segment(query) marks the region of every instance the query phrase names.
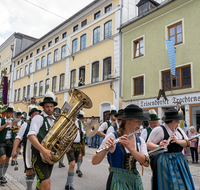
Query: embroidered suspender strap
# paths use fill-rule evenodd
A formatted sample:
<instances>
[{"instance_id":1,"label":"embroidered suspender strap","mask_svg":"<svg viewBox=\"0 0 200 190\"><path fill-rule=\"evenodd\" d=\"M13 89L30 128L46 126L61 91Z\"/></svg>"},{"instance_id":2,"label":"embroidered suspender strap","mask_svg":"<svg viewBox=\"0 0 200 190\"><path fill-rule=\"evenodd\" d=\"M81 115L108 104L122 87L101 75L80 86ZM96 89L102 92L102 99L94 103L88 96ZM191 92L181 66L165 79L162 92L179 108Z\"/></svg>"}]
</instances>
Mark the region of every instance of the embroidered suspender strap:
<instances>
[{"instance_id":1,"label":"embroidered suspender strap","mask_svg":"<svg viewBox=\"0 0 200 190\"><path fill-rule=\"evenodd\" d=\"M150 127L148 127L146 128L147 132L147 137L145 141L146 143L147 141L149 136L152 130Z\"/></svg>"},{"instance_id":2,"label":"embroidered suspender strap","mask_svg":"<svg viewBox=\"0 0 200 190\"><path fill-rule=\"evenodd\" d=\"M108 126L106 130L104 130L105 135L106 134L109 127L110 127L111 123L108 121L106 121L106 122Z\"/></svg>"},{"instance_id":3,"label":"embroidered suspender strap","mask_svg":"<svg viewBox=\"0 0 200 190\"><path fill-rule=\"evenodd\" d=\"M79 128L80 139L81 145L83 142L83 134L81 128L81 122L82 121L78 120Z\"/></svg>"}]
</instances>

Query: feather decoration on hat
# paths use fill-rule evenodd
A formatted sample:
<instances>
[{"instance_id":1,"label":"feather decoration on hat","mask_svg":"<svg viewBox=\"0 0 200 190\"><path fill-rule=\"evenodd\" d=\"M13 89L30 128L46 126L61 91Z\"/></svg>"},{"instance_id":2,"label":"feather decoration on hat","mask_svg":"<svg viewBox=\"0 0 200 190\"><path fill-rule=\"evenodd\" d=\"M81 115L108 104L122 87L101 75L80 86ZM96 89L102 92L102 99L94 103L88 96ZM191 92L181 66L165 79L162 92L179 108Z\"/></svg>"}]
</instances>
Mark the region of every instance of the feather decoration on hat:
<instances>
[{"instance_id":1,"label":"feather decoration on hat","mask_svg":"<svg viewBox=\"0 0 200 190\"><path fill-rule=\"evenodd\" d=\"M7 106L14 109L12 110L16 110L15 109L12 103L11 103Z\"/></svg>"},{"instance_id":2,"label":"feather decoration on hat","mask_svg":"<svg viewBox=\"0 0 200 190\"><path fill-rule=\"evenodd\" d=\"M110 106L110 111L113 110L117 110L115 106L113 105Z\"/></svg>"},{"instance_id":3,"label":"feather decoration on hat","mask_svg":"<svg viewBox=\"0 0 200 190\"><path fill-rule=\"evenodd\" d=\"M120 109L124 109L124 103L120 97L119 98L119 107Z\"/></svg>"},{"instance_id":4,"label":"feather decoration on hat","mask_svg":"<svg viewBox=\"0 0 200 190\"><path fill-rule=\"evenodd\" d=\"M38 108L36 105L32 104L28 106L30 112L33 108L35 108L39 109Z\"/></svg>"},{"instance_id":5,"label":"feather decoration on hat","mask_svg":"<svg viewBox=\"0 0 200 190\"><path fill-rule=\"evenodd\" d=\"M53 92L52 92L48 90L44 96L46 97L50 97L55 101L56 101L56 97Z\"/></svg>"},{"instance_id":6,"label":"feather decoration on hat","mask_svg":"<svg viewBox=\"0 0 200 190\"><path fill-rule=\"evenodd\" d=\"M84 116L85 114L81 109L79 113L79 114Z\"/></svg>"},{"instance_id":7,"label":"feather decoration on hat","mask_svg":"<svg viewBox=\"0 0 200 190\"><path fill-rule=\"evenodd\" d=\"M154 109L150 109L152 110L149 110L149 114L153 114L157 115L156 111Z\"/></svg>"},{"instance_id":8,"label":"feather decoration on hat","mask_svg":"<svg viewBox=\"0 0 200 190\"><path fill-rule=\"evenodd\" d=\"M22 112L20 108L18 106L18 112Z\"/></svg>"}]
</instances>

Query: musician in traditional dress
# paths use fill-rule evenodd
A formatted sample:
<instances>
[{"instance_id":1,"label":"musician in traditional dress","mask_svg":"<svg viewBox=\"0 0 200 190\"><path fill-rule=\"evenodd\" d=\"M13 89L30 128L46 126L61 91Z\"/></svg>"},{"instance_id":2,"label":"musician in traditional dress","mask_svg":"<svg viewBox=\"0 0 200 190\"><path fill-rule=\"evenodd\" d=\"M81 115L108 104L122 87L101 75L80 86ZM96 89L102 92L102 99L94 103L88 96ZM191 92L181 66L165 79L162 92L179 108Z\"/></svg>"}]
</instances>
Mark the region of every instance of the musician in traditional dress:
<instances>
[{"instance_id":1,"label":"musician in traditional dress","mask_svg":"<svg viewBox=\"0 0 200 190\"><path fill-rule=\"evenodd\" d=\"M141 177L136 167L137 160L141 165L148 167L149 165L149 161L147 149L145 141L141 138L134 134L129 139L127 135L139 129L141 125L143 120L148 120L144 117L142 109L137 106L138 105L131 104L124 109L124 114L122 118L122 122L119 127L119 131L108 134L103 141L100 147L101 148L109 144L110 148L97 154L97 153L94 154L92 160L92 164L96 165L100 163L104 158L107 153L110 155L111 167L110 174L108 178L107 185L107 190L116 190L127 189L142 190L143 188ZM119 138L120 142L115 145L113 145L114 140Z\"/></svg>"},{"instance_id":2,"label":"musician in traditional dress","mask_svg":"<svg viewBox=\"0 0 200 190\"><path fill-rule=\"evenodd\" d=\"M195 190L191 174L189 169L188 164L182 152L183 147L187 147L190 146L190 142L187 140L188 138L184 132L179 126L180 122L184 117L183 115L179 113L176 109L170 109L165 112L165 116L161 119L165 122L164 125L157 127L152 131L148 139L147 146L148 150L154 150L160 147L167 146L168 151L161 154L157 155L154 162L153 177L153 190L169 190L167 189L174 190L180 189Z\"/></svg>"},{"instance_id":3,"label":"musician in traditional dress","mask_svg":"<svg viewBox=\"0 0 200 190\"><path fill-rule=\"evenodd\" d=\"M35 116L40 114L42 112L36 108L38 107L33 107L35 108L32 108L29 114L30 118L31 118L27 123L25 122L23 123L15 139L15 140L12 152L12 157L15 159L17 156L17 150L18 146L22 140L23 146L23 156L24 166L26 174L26 178L27 190L32 190L32 185L35 177L35 173L32 168L28 168L26 162L26 152L27 136L28 132L29 132L31 120Z\"/></svg>"},{"instance_id":4,"label":"musician in traditional dress","mask_svg":"<svg viewBox=\"0 0 200 190\"><path fill-rule=\"evenodd\" d=\"M77 115L78 114L74 115L72 121L75 123L78 128L78 132L76 137L72 145L70 150L67 152L67 156L69 164L68 176L67 179L65 187L66 190L74 190L73 184L74 174L75 163L79 162L78 161L78 159L81 153L81 143L82 145L84 140L83 138L85 131L83 130L83 126L81 122L77 119ZM80 169L78 174L82 176L80 171Z\"/></svg>"},{"instance_id":5,"label":"musician in traditional dress","mask_svg":"<svg viewBox=\"0 0 200 190\"><path fill-rule=\"evenodd\" d=\"M54 124L55 118L53 115L55 105L56 106L57 106L57 102L55 100L55 95L51 92L47 92L44 99L42 100L44 101L39 104L43 109L41 115L37 115L32 119L29 132L28 133L28 138L30 141L32 145L32 158L33 168L39 180L36 189L45 190L50 190L50 178L53 167L53 165L48 163L44 163L41 158L40 153L42 154L44 159L49 163L52 158L52 154L54 153L49 150L44 148L41 144L42 141L48 132Z\"/></svg>"},{"instance_id":6,"label":"musician in traditional dress","mask_svg":"<svg viewBox=\"0 0 200 190\"><path fill-rule=\"evenodd\" d=\"M12 126L12 122L11 120L13 116L13 111L14 111L12 107L8 107L6 111L6 116L0 119L0 157L0 184L7 183L7 181L5 178L5 174L7 170L9 165L9 161L12 153L13 143L15 139L15 135L16 135L11 128Z\"/></svg>"}]
</instances>

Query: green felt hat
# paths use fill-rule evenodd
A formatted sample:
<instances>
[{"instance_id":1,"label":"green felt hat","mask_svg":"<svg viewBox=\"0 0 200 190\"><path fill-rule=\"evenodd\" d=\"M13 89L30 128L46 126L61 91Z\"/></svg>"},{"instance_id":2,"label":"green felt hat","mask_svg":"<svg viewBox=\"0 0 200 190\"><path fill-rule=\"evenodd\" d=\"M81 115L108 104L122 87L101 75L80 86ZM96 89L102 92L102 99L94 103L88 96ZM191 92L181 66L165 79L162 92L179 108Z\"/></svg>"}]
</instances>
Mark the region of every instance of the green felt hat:
<instances>
[{"instance_id":1,"label":"green felt hat","mask_svg":"<svg viewBox=\"0 0 200 190\"><path fill-rule=\"evenodd\" d=\"M34 108L30 110L32 111L29 112L29 115L30 117L32 113L36 111L39 111L37 112L41 113L41 110L36 109L38 108Z\"/></svg>"},{"instance_id":2,"label":"green felt hat","mask_svg":"<svg viewBox=\"0 0 200 190\"><path fill-rule=\"evenodd\" d=\"M110 110L109 116L110 115L116 115L117 113L116 107L113 105L111 105Z\"/></svg>"},{"instance_id":3,"label":"green felt hat","mask_svg":"<svg viewBox=\"0 0 200 190\"><path fill-rule=\"evenodd\" d=\"M23 114L21 112L16 112L18 113L15 115L20 116Z\"/></svg>"},{"instance_id":4,"label":"green felt hat","mask_svg":"<svg viewBox=\"0 0 200 190\"><path fill-rule=\"evenodd\" d=\"M14 112L13 108L12 107L8 107L6 111L7 112Z\"/></svg>"},{"instance_id":5,"label":"green felt hat","mask_svg":"<svg viewBox=\"0 0 200 190\"><path fill-rule=\"evenodd\" d=\"M149 121L153 121L160 120L160 118L158 118L156 114L149 114Z\"/></svg>"},{"instance_id":6,"label":"green felt hat","mask_svg":"<svg viewBox=\"0 0 200 190\"><path fill-rule=\"evenodd\" d=\"M39 104L40 106L44 106L45 103L53 103L55 107L56 106L57 106L58 103L53 100L54 99L50 97L46 97L42 100L44 101Z\"/></svg>"},{"instance_id":7,"label":"green felt hat","mask_svg":"<svg viewBox=\"0 0 200 190\"><path fill-rule=\"evenodd\" d=\"M124 109L121 109L117 111L119 112L114 116L117 117L121 115L123 115L124 111Z\"/></svg>"},{"instance_id":8,"label":"green felt hat","mask_svg":"<svg viewBox=\"0 0 200 190\"><path fill-rule=\"evenodd\" d=\"M78 119L84 119L84 112L82 111L80 111L77 116Z\"/></svg>"}]
</instances>

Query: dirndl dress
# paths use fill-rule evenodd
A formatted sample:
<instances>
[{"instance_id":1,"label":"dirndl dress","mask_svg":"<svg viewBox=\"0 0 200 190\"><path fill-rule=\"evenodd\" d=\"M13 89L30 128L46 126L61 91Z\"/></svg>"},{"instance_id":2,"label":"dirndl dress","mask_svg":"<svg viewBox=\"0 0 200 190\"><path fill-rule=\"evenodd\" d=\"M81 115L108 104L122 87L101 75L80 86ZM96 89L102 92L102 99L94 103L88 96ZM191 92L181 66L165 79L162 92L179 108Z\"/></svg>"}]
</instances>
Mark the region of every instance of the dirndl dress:
<instances>
[{"instance_id":1,"label":"dirndl dress","mask_svg":"<svg viewBox=\"0 0 200 190\"><path fill-rule=\"evenodd\" d=\"M113 153L109 153L111 167L109 176L108 178L106 190L143 190L143 186L140 174L139 173L136 168L136 161L130 153L126 153L125 149L122 145L121 147L119 142L118 144L117 142L115 151ZM138 142L141 143L139 137L137 136L136 140L138 145ZM117 139L118 138L116 133L114 131L113 133ZM137 148L139 151L138 147Z\"/></svg>"}]
</instances>

